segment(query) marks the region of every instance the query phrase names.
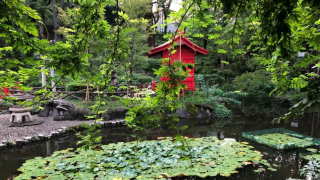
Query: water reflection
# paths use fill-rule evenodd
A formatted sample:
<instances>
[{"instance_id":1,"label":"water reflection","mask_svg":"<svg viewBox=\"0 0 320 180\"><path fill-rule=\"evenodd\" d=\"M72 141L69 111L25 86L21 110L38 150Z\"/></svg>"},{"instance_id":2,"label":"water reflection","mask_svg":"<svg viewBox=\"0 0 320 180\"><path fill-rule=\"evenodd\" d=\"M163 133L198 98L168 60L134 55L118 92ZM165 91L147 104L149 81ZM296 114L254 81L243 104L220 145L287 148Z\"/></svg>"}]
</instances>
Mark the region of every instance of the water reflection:
<instances>
[{"instance_id":1,"label":"water reflection","mask_svg":"<svg viewBox=\"0 0 320 180\"><path fill-rule=\"evenodd\" d=\"M270 124L272 118L254 117L242 117L229 122L224 122L223 127L222 128L221 122L214 122L211 120L206 119L202 120L193 120L185 119L179 122L178 126L181 127L185 125L190 127L184 131L163 129L159 130L147 131L139 135L147 140L153 140L160 136L172 136L178 133L190 137L194 137L215 136L221 139L228 138L234 138L238 141L247 141L241 137L241 132L246 131L257 130L278 127L283 127L287 129L310 135L312 130L312 120L306 120L298 122L298 127L292 123L282 124L275 126ZM227 179L230 180L283 180L291 177L294 178L301 178L299 175L299 168L306 163L299 156L300 150L283 151L285 152L275 150L266 146L251 142L250 144L263 153L268 161L272 164L277 164L278 171L274 172L268 170L263 173L256 173L253 171L259 167L253 167L253 165L240 169L238 174L235 174L228 178L224 177L209 177L204 179L221 180ZM30 146L17 149L13 149L0 152L0 179L4 179L9 176L17 173L16 169L20 167L26 160L39 156L45 157L51 155L54 151L61 150L71 147L76 147L77 137L73 134ZM102 142L104 144L120 142L129 142L137 139L132 135L132 131L124 127L117 127L115 128L103 129L101 133L103 137ZM193 180L199 180L204 178L190 177L179 177L174 179L180 180L184 179ZM319 137L319 132L313 132L315 137Z\"/></svg>"}]
</instances>

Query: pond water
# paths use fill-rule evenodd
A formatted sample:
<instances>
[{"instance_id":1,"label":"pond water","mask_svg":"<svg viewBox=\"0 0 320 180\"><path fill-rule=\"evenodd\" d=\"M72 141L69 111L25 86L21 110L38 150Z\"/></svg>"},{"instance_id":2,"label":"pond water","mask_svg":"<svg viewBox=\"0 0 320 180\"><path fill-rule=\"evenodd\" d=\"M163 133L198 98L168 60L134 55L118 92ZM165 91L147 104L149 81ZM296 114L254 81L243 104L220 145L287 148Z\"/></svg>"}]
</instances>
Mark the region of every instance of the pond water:
<instances>
[{"instance_id":1,"label":"pond water","mask_svg":"<svg viewBox=\"0 0 320 180\"><path fill-rule=\"evenodd\" d=\"M287 129L302 133L310 136L312 131L311 123L308 118L298 123L289 123L277 125L271 125L270 122L273 118L271 117L259 116L257 117L242 117L234 118L233 120L222 126L222 122L214 122L214 120L203 119L193 120L182 120L178 123L180 127L186 124L190 127L181 133L186 136L193 137L197 137L216 136L221 139L226 138L234 138L238 141L249 141L241 137L241 132L245 131L258 130L277 127L283 127ZM255 149L263 153L265 158L272 164L276 164L279 166L276 172L268 171L260 173L255 173L252 165L247 166L239 170L239 174L234 174L228 178L224 177L208 177L203 179L222 180L231 180L235 179L240 180L284 180L290 178L304 178L299 176L299 168L307 162L298 156L300 152L305 152L305 150L301 150L279 151L256 143L250 142L250 145L254 146ZM76 147L77 138L73 133L59 138L36 144L27 146L17 149L9 149L4 151L0 151L0 180L5 179L13 175L18 173L17 170L26 160L39 156L50 156L54 151L61 150L72 147ZM131 130L125 127L102 128L103 144L119 142L126 142L136 140L132 136ZM171 136L178 133L177 131L169 130L154 130L149 132L145 132L139 135L147 140L153 140L160 136ZM173 178L179 180L199 180L204 178L190 177L182 177L178 178ZM320 132L314 132L312 136L319 138L320 136Z\"/></svg>"}]
</instances>

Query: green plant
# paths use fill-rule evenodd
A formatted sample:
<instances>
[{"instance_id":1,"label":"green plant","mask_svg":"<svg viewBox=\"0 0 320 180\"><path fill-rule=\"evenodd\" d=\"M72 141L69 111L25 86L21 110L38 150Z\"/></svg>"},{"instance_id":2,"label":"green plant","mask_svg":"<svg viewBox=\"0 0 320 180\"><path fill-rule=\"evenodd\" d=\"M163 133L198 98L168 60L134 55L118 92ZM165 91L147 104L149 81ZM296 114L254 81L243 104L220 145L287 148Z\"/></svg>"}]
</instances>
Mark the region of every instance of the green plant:
<instances>
[{"instance_id":1,"label":"green plant","mask_svg":"<svg viewBox=\"0 0 320 180\"><path fill-rule=\"evenodd\" d=\"M98 135L100 132L99 128L101 127L99 124L95 123L91 125L84 123L79 127L86 129L84 131L80 133L79 131L77 134L77 138L78 136L81 140L80 139L77 143L77 145L82 145L81 148L85 150L89 150L91 149L96 150L100 149L101 144L101 140L102 136L98 136Z\"/></svg>"},{"instance_id":2,"label":"green plant","mask_svg":"<svg viewBox=\"0 0 320 180\"><path fill-rule=\"evenodd\" d=\"M61 151L57 151L50 157L43 158L39 157L26 161L20 169L18 170L22 172L16 179L29 179L32 177L38 178L63 179L89 179L93 178L110 180L119 179L162 179L181 176L197 176L203 178L209 176L223 176L227 177L234 173L238 173L237 168L256 163L263 165L273 171L275 171L259 151L255 151L245 142L238 142L229 139L219 140L215 137L193 138L189 138L185 140L189 148L183 149L184 145L179 140L175 141L171 138L162 138L162 140L122 143L103 145L101 151L83 150L75 150L69 149Z\"/></svg>"},{"instance_id":3,"label":"green plant","mask_svg":"<svg viewBox=\"0 0 320 180\"><path fill-rule=\"evenodd\" d=\"M301 175L305 176L309 176L313 179L318 180L320 177L320 162L318 161L310 161L299 170L300 174Z\"/></svg>"},{"instance_id":4,"label":"green plant","mask_svg":"<svg viewBox=\"0 0 320 180\"><path fill-rule=\"evenodd\" d=\"M230 110L226 108L227 107L223 104L229 103L240 104L241 102L242 101L238 101L242 99L246 96L246 93L240 92L235 92L237 91L231 92L223 92L223 90L219 89L217 85L213 85L215 86L211 86L208 90L208 94L207 103L211 104L213 106L215 114L219 119L227 119L232 117L232 114Z\"/></svg>"}]
</instances>

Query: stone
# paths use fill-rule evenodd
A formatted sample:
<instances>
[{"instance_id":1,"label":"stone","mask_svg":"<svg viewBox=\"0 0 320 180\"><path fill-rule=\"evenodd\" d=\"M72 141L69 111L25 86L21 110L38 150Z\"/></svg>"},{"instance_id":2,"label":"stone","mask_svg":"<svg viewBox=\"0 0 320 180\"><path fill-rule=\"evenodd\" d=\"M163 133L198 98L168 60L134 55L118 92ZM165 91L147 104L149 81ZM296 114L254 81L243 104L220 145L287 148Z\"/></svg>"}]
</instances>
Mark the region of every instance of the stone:
<instances>
[{"instance_id":1,"label":"stone","mask_svg":"<svg viewBox=\"0 0 320 180\"><path fill-rule=\"evenodd\" d=\"M60 116L54 117L54 121L64 121L73 120L75 119L71 116L70 116L66 115L68 116L62 115L64 116Z\"/></svg>"},{"instance_id":2,"label":"stone","mask_svg":"<svg viewBox=\"0 0 320 180\"><path fill-rule=\"evenodd\" d=\"M0 150L2 150L6 148L7 146L3 144L0 144Z\"/></svg>"},{"instance_id":3,"label":"stone","mask_svg":"<svg viewBox=\"0 0 320 180\"><path fill-rule=\"evenodd\" d=\"M56 137L59 133L56 131L52 131L51 133L51 137Z\"/></svg>"},{"instance_id":4,"label":"stone","mask_svg":"<svg viewBox=\"0 0 320 180\"><path fill-rule=\"evenodd\" d=\"M49 116L54 117L58 117L59 115L59 113L57 109L55 107L52 111L51 115Z\"/></svg>"},{"instance_id":5,"label":"stone","mask_svg":"<svg viewBox=\"0 0 320 180\"><path fill-rule=\"evenodd\" d=\"M11 147L12 146L15 144L11 141L8 141L7 144L7 146Z\"/></svg>"},{"instance_id":6,"label":"stone","mask_svg":"<svg viewBox=\"0 0 320 180\"><path fill-rule=\"evenodd\" d=\"M8 141L3 141L0 143L6 146L8 145Z\"/></svg>"},{"instance_id":7,"label":"stone","mask_svg":"<svg viewBox=\"0 0 320 180\"><path fill-rule=\"evenodd\" d=\"M102 129L103 128L105 127L105 123L101 121L99 122L98 122Z\"/></svg>"},{"instance_id":8,"label":"stone","mask_svg":"<svg viewBox=\"0 0 320 180\"><path fill-rule=\"evenodd\" d=\"M31 142L32 141L32 137L28 136L29 137L24 137L24 140L27 142Z\"/></svg>"},{"instance_id":9,"label":"stone","mask_svg":"<svg viewBox=\"0 0 320 180\"><path fill-rule=\"evenodd\" d=\"M27 121L27 122L25 121L22 123L21 124L17 123L13 123L9 124L9 127L17 127L32 126L41 124L45 121L41 120L35 120L33 121Z\"/></svg>"},{"instance_id":10,"label":"stone","mask_svg":"<svg viewBox=\"0 0 320 180\"><path fill-rule=\"evenodd\" d=\"M120 124L120 120L117 120L115 121L117 126L121 125Z\"/></svg>"},{"instance_id":11,"label":"stone","mask_svg":"<svg viewBox=\"0 0 320 180\"><path fill-rule=\"evenodd\" d=\"M41 112L40 110L39 116L43 117L45 116L49 116L54 117L55 122L56 121L75 120L79 119L80 120L87 120L86 116L90 116L94 114L92 112L90 109L86 108L80 108L75 105L72 103L62 99L56 99L49 101L46 105L45 103L44 108Z\"/></svg>"},{"instance_id":12,"label":"stone","mask_svg":"<svg viewBox=\"0 0 320 180\"><path fill-rule=\"evenodd\" d=\"M24 144L24 140L21 139L17 139L16 142L17 147L18 146L22 146Z\"/></svg>"},{"instance_id":13,"label":"stone","mask_svg":"<svg viewBox=\"0 0 320 180\"><path fill-rule=\"evenodd\" d=\"M87 108L76 108L74 113L73 115L76 117L77 117L78 120L90 120L85 116L92 116L93 114L91 110Z\"/></svg>"},{"instance_id":14,"label":"stone","mask_svg":"<svg viewBox=\"0 0 320 180\"><path fill-rule=\"evenodd\" d=\"M183 107L181 107L176 110L176 114L178 114L178 117L181 118L189 118L190 117L190 113L186 111Z\"/></svg>"},{"instance_id":15,"label":"stone","mask_svg":"<svg viewBox=\"0 0 320 180\"><path fill-rule=\"evenodd\" d=\"M12 123L16 120L20 125L23 121L23 118L25 118L25 120L29 119L29 121L33 121L32 117L30 113L31 112L24 112L16 111L18 112L13 112L11 115L10 122Z\"/></svg>"},{"instance_id":16,"label":"stone","mask_svg":"<svg viewBox=\"0 0 320 180\"><path fill-rule=\"evenodd\" d=\"M121 107L118 107L114 109L108 109L107 112L102 114L103 119L106 121L119 119L123 119L125 118L128 111L129 110Z\"/></svg>"},{"instance_id":17,"label":"stone","mask_svg":"<svg viewBox=\"0 0 320 180\"><path fill-rule=\"evenodd\" d=\"M45 117L49 116L50 108L50 106L49 105L45 105L43 109L39 112L38 116L41 117Z\"/></svg>"},{"instance_id":18,"label":"stone","mask_svg":"<svg viewBox=\"0 0 320 180\"><path fill-rule=\"evenodd\" d=\"M44 136L46 135L40 134L38 136L39 140L45 140L46 137Z\"/></svg>"}]
</instances>

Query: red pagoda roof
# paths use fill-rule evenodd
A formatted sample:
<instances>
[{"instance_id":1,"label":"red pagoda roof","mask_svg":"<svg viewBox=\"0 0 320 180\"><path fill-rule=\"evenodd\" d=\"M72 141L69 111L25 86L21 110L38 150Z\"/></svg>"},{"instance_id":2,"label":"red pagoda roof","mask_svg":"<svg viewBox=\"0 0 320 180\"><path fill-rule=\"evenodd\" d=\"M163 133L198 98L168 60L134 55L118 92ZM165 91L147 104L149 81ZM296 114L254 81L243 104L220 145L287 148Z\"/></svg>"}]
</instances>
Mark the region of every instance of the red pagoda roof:
<instances>
[{"instance_id":1,"label":"red pagoda roof","mask_svg":"<svg viewBox=\"0 0 320 180\"><path fill-rule=\"evenodd\" d=\"M184 36L181 36L181 42L182 46L183 44L187 46L191 49L195 51L195 52L200 54L207 55L208 52L209 51L203 48L202 48L191 41ZM150 53L148 53L148 56L149 58L159 54L163 51L169 48L172 44L173 43L169 41L159 46L152 49ZM178 36L173 40L177 43L179 43L180 39L180 36Z\"/></svg>"}]
</instances>

